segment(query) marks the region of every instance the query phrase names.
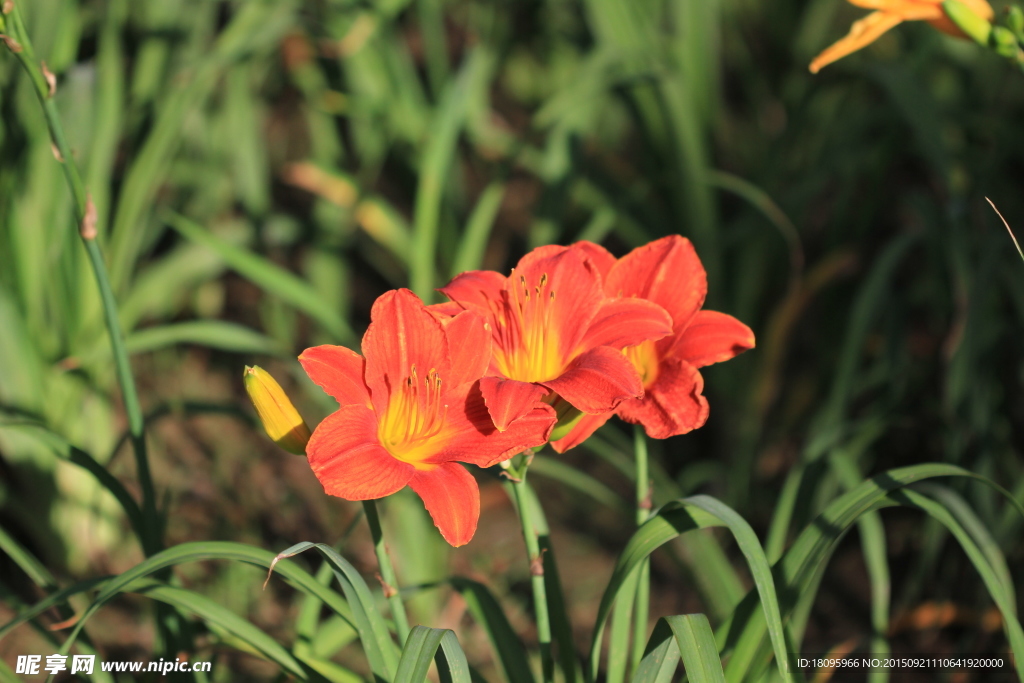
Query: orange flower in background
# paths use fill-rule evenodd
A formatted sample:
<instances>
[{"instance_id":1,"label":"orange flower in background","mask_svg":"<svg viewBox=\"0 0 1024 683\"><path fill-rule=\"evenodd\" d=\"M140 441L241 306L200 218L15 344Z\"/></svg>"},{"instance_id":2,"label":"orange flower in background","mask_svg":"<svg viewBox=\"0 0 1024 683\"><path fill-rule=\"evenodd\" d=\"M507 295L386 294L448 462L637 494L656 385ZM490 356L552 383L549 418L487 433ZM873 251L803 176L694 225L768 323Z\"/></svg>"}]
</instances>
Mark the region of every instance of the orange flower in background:
<instances>
[{"instance_id":1,"label":"orange flower in background","mask_svg":"<svg viewBox=\"0 0 1024 683\"><path fill-rule=\"evenodd\" d=\"M664 309L649 301L605 296L598 268L590 261L588 245L554 246L539 247L523 257L508 277L492 271L473 271L459 275L441 290L452 302L435 307L436 312L450 314L473 310L487 317L493 341L493 358L479 385L490 414L498 430L506 430L523 416L529 414L540 400L557 395L583 413L603 413L615 408L620 402L644 395L639 374L620 349L663 337L671 331L671 319Z\"/></svg>"},{"instance_id":2,"label":"orange flower in background","mask_svg":"<svg viewBox=\"0 0 1024 683\"><path fill-rule=\"evenodd\" d=\"M854 5L875 11L853 24L848 35L835 43L820 54L812 61L809 68L812 73L817 73L821 68L866 46L876 40L887 31L905 21L926 20L937 29L955 37L967 37L946 14L942 6L943 0L847 0ZM960 2L980 17L990 22L994 16L993 8L984 0L960 0Z\"/></svg>"},{"instance_id":3,"label":"orange flower in background","mask_svg":"<svg viewBox=\"0 0 1024 683\"><path fill-rule=\"evenodd\" d=\"M491 358L491 336L481 315L468 310L441 322L410 290L396 290L385 293L375 302L362 344L363 356L341 346L320 346L308 349L298 358L311 379L337 400L341 407L315 428L306 450L311 467L328 494L351 500L384 498L408 485L420 496L444 538L453 546L465 545L475 534L480 508L479 492L475 479L459 462L488 467L524 450L545 443L555 421L554 409L545 405L533 406L501 432L493 426L479 384Z\"/></svg>"},{"instance_id":4,"label":"orange flower in background","mask_svg":"<svg viewBox=\"0 0 1024 683\"><path fill-rule=\"evenodd\" d=\"M645 393L642 398L622 401L614 412L584 416L567 435L551 444L560 453L581 443L614 414L631 423L643 425L648 435L659 439L691 431L703 425L708 415L708 402L702 394L703 380L698 368L729 359L754 346L754 335L746 325L729 315L701 309L707 292L706 273L690 241L674 234L638 248L617 261L600 246L588 245L591 260L604 275L606 294L650 301L664 308L672 317L672 334L655 341L648 340L628 347L621 353L633 365L642 379Z\"/></svg>"}]
</instances>

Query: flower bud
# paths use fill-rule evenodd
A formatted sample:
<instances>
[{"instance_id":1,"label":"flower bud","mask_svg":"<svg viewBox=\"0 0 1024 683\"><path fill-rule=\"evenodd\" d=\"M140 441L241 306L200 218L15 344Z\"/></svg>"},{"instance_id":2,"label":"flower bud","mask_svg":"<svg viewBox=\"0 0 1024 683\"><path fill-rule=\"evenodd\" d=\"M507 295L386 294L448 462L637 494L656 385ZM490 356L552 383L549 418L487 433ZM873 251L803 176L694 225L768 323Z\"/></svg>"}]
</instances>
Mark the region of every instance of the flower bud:
<instances>
[{"instance_id":1,"label":"flower bud","mask_svg":"<svg viewBox=\"0 0 1024 683\"><path fill-rule=\"evenodd\" d=\"M992 31L992 39L993 47L997 54L1010 58L1015 57L1021 48L1016 37L1011 30L1001 26L995 26Z\"/></svg>"},{"instance_id":2,"label":"flower bud","mask_svg":"<svg viewBox=\"0 0 1024 683\"><path fill-rule=\"evenodd\" d=\"M269 373L257 366L245 366L244 381L247 392L269 437L281 448L295 454L304 455L306 445L311 435L310 430L281 387Z\"/></svg>"},{"instance_id":3,"label":"flower bud","mask_svg":"<svg viewBox=\"0 0 1024 683\"><path fill-rule=\"evenodd\" d=\"M966 3L959 0L944 0L942 8L947 17L967 36L979 44L984 46L988 44L992 28L991 24L987 19L980 15Z\"/></svg>"}]
</instances>

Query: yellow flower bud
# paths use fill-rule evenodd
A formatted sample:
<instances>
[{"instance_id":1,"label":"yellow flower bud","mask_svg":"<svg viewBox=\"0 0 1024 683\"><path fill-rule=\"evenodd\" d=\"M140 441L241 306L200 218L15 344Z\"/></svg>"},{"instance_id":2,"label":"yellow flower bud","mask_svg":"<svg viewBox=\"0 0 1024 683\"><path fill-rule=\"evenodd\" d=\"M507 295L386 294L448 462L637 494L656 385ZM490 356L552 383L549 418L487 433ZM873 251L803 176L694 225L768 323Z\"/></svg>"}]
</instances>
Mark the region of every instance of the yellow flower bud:
<instances>
[{"instance_id":1,"label":"yellow flower bud","mask_svg":"<svg viewBox=\"0 0 1024 683\"><path fill-rule=\"evenodd\" d=\"M304 455L306 445L311 435L310 430L281 387L269 373L257 366L246 366L244 376L245 387L263 425L269 437L281 448L295 454Z\"/></svg>"}]
</instances>

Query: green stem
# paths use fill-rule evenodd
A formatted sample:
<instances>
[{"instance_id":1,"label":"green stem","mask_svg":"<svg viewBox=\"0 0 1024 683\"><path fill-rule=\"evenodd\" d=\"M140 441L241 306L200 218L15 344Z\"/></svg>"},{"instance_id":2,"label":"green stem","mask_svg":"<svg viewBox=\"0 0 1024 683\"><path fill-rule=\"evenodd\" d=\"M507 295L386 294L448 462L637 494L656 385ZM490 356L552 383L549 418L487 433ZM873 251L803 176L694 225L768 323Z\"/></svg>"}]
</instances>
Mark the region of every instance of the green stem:
<instances>
[{"instance_id":1,"label":"green stem","mask_svg":"<svg viewBox=\"0 0 1024 683\"><path fill-rule=\"evenodd\" d=\"M404 646L410 631L406 609L399 592L399 584L387 551L376 505L375 500L365 500L363 504L366 517L370 530L380 569L380 577L384 586L385 595L389 603L401 646Z\"/></svg>"},{"instance_id":2,"label":"green stem","mask_svg":"<svg viewBox=\"0 0 1024 683\"><path fill-rule=\"evenodd\" d=\"M551 627L545 582L543 559L540 549L538 537L532 516L526 480L526 472L528 468L524 466L516 475L516 480L512 481L512 488L530 563L531 585L533 594L544 683L552 683L554 674L554 663L551 650Z\"/></svg>"},{"instance_id":3,"label":"green stem","mask_svg":"<svg viewBox=\"0 0 1024 683\"><path fill-rule=\"evenodd\" d=\"M102 254L96 242L95 212L68 143L51 91L44 65L38 61L16 4L5 21L13 43L8 44L27 72L40 100L54 147L59 152L61 164L74 201L75 211L82 239L100 292L106 324L111 343L118 381L122 392L135 454L138 474L143 496L143 534L140 540L147 556L158 552L162 546L159 516L146 448L143 416L118 317L117 307Z\"/></svg>"},{"instance_id":4,"label":"green stem","mask_svg":"<svg viewBox=\"0 0 1024 683\"><path fill-rule=\"evenodd\" d=\"M650 597L650 566L649 559L644 559L638 568L639 572L636 597L634 604L634 624L631 660L634 674L642 658L646 644ZM645 523L649 517L652 507L652 489L649 474L647 442L643 427L639 425L634 425L634 447L636 466L636 523L638 527Z\"/></svg>"}]
</instances>

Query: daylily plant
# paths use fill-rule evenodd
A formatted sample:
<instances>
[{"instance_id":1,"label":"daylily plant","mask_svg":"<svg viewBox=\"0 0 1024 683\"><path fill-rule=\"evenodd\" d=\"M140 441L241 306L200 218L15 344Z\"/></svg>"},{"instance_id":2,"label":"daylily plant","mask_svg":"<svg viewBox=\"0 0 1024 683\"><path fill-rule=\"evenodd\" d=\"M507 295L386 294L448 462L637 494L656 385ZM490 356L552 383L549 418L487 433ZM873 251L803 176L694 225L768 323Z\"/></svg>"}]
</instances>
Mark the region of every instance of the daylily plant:
<instances>
[{"instance_id":1,"label":"daylily plant","mask_svg":"<svg viewBox=\"0 0 1024 683\"><path fill-rule=\"evenodd\" d=\"M817 73L821 68L870 44L886 32L903 22L919 20L926 21L939 30L952 36L963 38L968 37L946 13L943 0L847 0L853 5L875 11L853 24L848 35L827 48L812 61L809 68L812 73ZM985 21L991 21L994 16L993 8L985 0L958 0L961 4Z\"/></svg>"},{"instance_id":2,"label":"daylily plant","mask_svg":"<svg viewBox=\"0 0 1024 683\"><path fill-rule=\"evenodd\" d=\"M600 246L589 242L537 248L522 258L508 277L492 271L463 272L441 290L450 302L427 307L408 289L388 291L375 302L360 354L344 347L327 345L306 349L298 359L311 379L336 400L340 407L315 429L304 448L312 469L328 494L351 500L371 500L388 496L408 485L420 496L444 538L455 547L467 543L475 534L481 505L476 480L460 463L489 467L551 440L559 453L582 442L613 415L643 425L650 437L665 438L701 427L709 416L699 367L729 359L755 345L751 330L730 315L701 310L707 290L706 274L689 240L673 235L639 248L618 260ZM303 446L292 437L309 435L303 421L271 377L261 370L247 368L247 386L272 439L295 450Z\"/></svg>"}]
</instances>

